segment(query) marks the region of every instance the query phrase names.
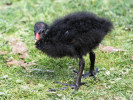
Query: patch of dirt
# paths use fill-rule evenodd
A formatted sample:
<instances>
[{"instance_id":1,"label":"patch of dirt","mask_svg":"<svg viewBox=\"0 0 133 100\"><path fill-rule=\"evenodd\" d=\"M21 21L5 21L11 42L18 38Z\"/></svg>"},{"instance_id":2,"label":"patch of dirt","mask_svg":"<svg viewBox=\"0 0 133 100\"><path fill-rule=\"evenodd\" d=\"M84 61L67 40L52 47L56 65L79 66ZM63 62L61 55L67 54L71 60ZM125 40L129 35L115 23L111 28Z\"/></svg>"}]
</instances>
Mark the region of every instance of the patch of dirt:
<instances>
[{"instance_id":1,"label":"patch of dirt","mask_svg":"<svg viewBox=\"0 0 133 100\"><path fill-rule=\"evenodd\" d=\"M16 54L19 53L20 54L19 58L23 58L24 59L30 56L28 55L27 51L27 48L25 44L24 45L24 41L23 43L20 38L15 39L12 37L8 40L9 42L9 46L10 44L13 48L12 49L12 54Z\"/></svg>"},{"instance_id":2,"label":"patch of dirt","mask_svg":"<svg viewBox=\"0 0 133 100\"><path fill-rule=\"evenodd\" d=\"M8 53L8 51L0 51L0 55L4 55Z\"/></svg>"},{"instance_id":3,"label":"patch of dirt","mask_svg":"<svg viewBox=\"0 0 133 100\"><path fill-rule=\"evenodd\" d=\"M11 65L20 66L26 69L26 67L36 65L38 64L32 62L28 63L24 62L26 61L20 60L15 60L12 58L10 58L8 59L6 64L8 65L6 66L13 66Z\"/></svg>"},{"instance_id":4,"label":"patch of dirt","mask_svg":"<svg viewBox=\"0 0 133 100\"><path fill-rule=\"evenodd\" d=\"M23 60L17 60L13 59L12 57L8 59L6 65L8 66L12 66L12 65L16 66L20 66L26 69L28 66L38 65L36 63L30 62L28 63L24 61L25 58L29 57L28 53L27 52L27 48L24 42L23 43L21 38L16 38L12 36L6 41L9 41L9 45L12 46L12 50L11 54L18 54L20 55L18 57Z\"/></svg>"},{"instance_id":5,"label":"patch of dirt","mask_svg":"<svg viewBox=\"0 0 133 100\"><path fill-rule=\"evenodd\" d=\"M101 44L100 43L99 48L100 50L106 52L113 53L111 52L115 52L126 51L124 50L113 47L109 46L105 46Z\"/></svg>"}]
</instances>

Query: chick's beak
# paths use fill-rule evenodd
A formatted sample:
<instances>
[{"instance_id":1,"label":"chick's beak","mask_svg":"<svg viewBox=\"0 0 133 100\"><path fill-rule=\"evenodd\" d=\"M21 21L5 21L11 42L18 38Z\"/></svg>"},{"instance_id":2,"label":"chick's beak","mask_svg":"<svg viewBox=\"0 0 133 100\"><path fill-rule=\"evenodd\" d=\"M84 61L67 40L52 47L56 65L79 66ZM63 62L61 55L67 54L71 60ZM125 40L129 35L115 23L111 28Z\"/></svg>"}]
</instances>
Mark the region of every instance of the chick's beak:
<instances>
[{"instance_id":1,"label":"chick's beak","mask_svg":"<svg viewBox=\"0 0 133 100\"><path fill-rule=\"evenodd\" d=\"M37 31L35 38L37 42L40 38L40 36L38 32Z\"/></svg>"}]
</instances>

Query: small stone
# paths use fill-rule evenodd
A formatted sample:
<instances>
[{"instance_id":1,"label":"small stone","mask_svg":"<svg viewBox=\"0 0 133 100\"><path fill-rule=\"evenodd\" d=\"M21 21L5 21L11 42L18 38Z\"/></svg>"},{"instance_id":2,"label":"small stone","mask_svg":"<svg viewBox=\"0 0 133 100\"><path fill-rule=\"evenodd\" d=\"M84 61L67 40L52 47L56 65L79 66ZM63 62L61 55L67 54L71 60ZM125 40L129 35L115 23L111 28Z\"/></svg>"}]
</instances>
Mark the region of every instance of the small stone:
<instances>
[{"instance_id":1,"label":"small stone","mask_svg":"<svg viewBox=\"0 0 133 100\"><path fill-rule=\"evenodd\" d=\"M17 81L16 79L16 83L20 84L24 81L18 79Z\"/></svg>"},{"instance_id":2,"label":"small stone","mask_svg":"<svg viewBox=\"0 0 133 100\"><path fill-rule=\"evenodd\" d=\"M25 90L28 89L28 86L21 86L21 88Z\"/></svg>"},{"instance_id":3,"label":"small stone","mask_svg":"<svg viewBox=\"0 0 133 100\"><path fill-rule=\"evenodd\" d=\"M4 92L0 92L0 96L4 95L5 93Z\"/></svg>"},{"instance_id":4,"label":"small stone","mask_svg":"<svg viewBox=\"0 0 133 100\"><path fill-rule=\"evenodd\" d=\"M3 79L7 79L8 77L8 75L5 75L1 78Z\"/></svg>"},{"instance_id":5,"label":"small stone","mask_svg":"<svg viewBox=\"0 0 133 100\"><path fill-rule=\"evenodd\" d=\"M110 72L108 71L105 72L107 73L105 74L110 75Z\"/></svg>"},{"instance_id":6,"label":"small stone","mask_svg":"<svg viewBox=\"0 0 133 100\"><path fill-rule=\"evenodd\" d=\"M63 95L61 94L56 94L60 97Z\"/></svg>"},{"instance_id":7,"label":"small stone","mask_svg":"<svg viewBox=\"0 0 133 100\"><path fill-rule=\"evenodd\" d=\"M44 70L47 72L55 72L52 70Z\"/></svg>"}]
</instances>

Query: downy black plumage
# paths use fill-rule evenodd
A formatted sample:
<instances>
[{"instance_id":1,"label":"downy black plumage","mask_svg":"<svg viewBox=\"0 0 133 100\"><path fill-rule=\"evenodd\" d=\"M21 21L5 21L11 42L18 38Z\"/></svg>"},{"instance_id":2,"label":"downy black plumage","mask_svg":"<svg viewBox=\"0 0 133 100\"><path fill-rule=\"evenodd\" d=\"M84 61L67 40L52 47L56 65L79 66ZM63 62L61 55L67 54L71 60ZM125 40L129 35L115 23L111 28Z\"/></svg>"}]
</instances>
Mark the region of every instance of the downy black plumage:
<instances>
[{"instance_id":1,"label":"downy black plumage","mask_svg":"<svg viewBox=\"0 0 133 100\"><path fill-rule=\"evenodd\" d=\"M90 62L91 60L90 72L87 74L84 75L93 76L96 80L95 75L94 67L95 59L95 54L93 51L99 44L107 34L113 27L112 23L108 20L104 18L101 18L97 16L94 14L87 12L77 12L68 15L63 18L60 18L56 20L49 26L45 23L41 22L37 22L34 27L35 37L37 34L35 33L38 33L40 37L39 38L35 44L37 49L38 49L47 54L47 55L55 58L56 57L60 57L68 56L74 58L78 58L80 59L79 64L79 70L75 85L74 84L76 91L81 84L81 78L84 67L85 62L82 56L86 55L88 52L90 55Z\"/></svg>"}]
</instances>

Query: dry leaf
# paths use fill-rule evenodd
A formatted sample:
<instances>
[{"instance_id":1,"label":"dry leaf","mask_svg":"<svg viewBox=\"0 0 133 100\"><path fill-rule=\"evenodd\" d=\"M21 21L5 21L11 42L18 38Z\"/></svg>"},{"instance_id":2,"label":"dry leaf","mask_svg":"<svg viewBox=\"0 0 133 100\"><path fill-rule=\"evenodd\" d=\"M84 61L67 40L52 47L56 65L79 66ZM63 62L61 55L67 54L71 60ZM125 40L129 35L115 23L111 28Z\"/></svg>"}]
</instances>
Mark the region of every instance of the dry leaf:
<instances>
[{"instance_id":1,"label":"dry leaf","mask_svg":"<svg viewBox=\"0 0 133 100\"><path fill-rule=\"evenodd\" d=\"M30 56L28 54L26 51L25 53L19 56L19 58L24 59Z\"/></svg>"},{"instance_id":2,"label":"dry leaf","mask_svg":"<svg viewBox=\"0 0 133 100\"><path fill-rule=\"evenodd\" d=\"M19 53L20 54L19 58L23 58L24 59L30 56L28 55L26 46L23 41L22 43L20 38L15 38L11 36L8 40L9 42L9 46L10 44L13 48L12 49L12 53L15 54ZM29 67L27 66L38 65L36 64L31 62L29 63L24 62L24 60L18 60L20 61L16 60L12 59L14 58L9 58L7 61L7 66L15 65L16 66L20 66L24 68Z\"/></svg>"},{"instance_id":3,"label":"dry leaf","mask_svg":"<svg viewBox=\"0 0 133 100\"><path fill-rule=\"evenodd\" d=\"M15 65L16 66L20 66L24 68L29 67L27 66L38 65L35 63L31 63L33 62L27 63L25 63L22 59L21 61L15 60L10 60L12 61L8 60L7 65L8 66Z\"/></svg>"},{"instance_id":4,"label":"dry leaf","mask_svg":"<svg viewBox=\"0 0 133 100\"><path fill-rule=\"evenodd\" d=\"M99 97L98 100L105 100L101 97Z\"/></svg>"},{"instance_id":5,"label":"dry leaf","mask_svg":"<svg viewBox=\"0 0 133 100\"><path fill-rule=\"evenodd\" d=\"M14 43L12 51L14 53L19 53L24 54L27 50L27 49L24 43L20 41L21 42L17 42L15 45Z\"/></svg>"},{"instance_id":6,"label":"dry leaf","mask_svg":"<svg viewBox=\"0 0 133 100\"><path fill-rule=\"evenodd\" d=\"M124 51L126 50L119 49L114 47L108 46L105 47L104 45L100 44L99 47L100 50L106 52L110 52L108 53L115 52Z\"/></svg>"},{"instance_id":7,"label":"dry leaf","mask_svg":"<svg viewBox=\"0 0 133 100\"><path fill-rule=\"evenodd\" d=\"M15 65L17 66L21 65L20 66L25 63L23 62L25 61L21 61L13 60L8 62L7 61L7 66Z\"/></svg>"},{"instance_id":8,"label":"dry leaf","mask_svg":"<svg viewBox=\"0 0 133 100\"><path fill-rule=\"evenodd\" d=\"M20 38L14 39L13 37L9 37L11 38L7 41L9 41L9 45L11 45L13 47L12 52L13 54L20 53L21 55L20 54L19 58L23 58L24 59L30 56L28 55L26 46L23 42L22 43Z\"/></svg>"},{"instance_id":9,"label":"dry leaf","mask_svg":"<svg viewBox=\"0 0 133 100\"><path fill-rule=\"evenodd\" d=\"M28 65L26 66L31 66L36 65L38 64L31 62L26 64Z\"/></svg>"},{"instance_id":10,"label":"dry leaf","mask_svg":"<svg viewBox=\"0 0 133 100\"><path fill-rule=\"evenodd\" d=\"M126 98L122 97L114 97L115 100L126 100Z\"/></svg>"},{"instance_id":11,"label":"dry leaf","mask_svg":"<svg viewBox=\"0 0 133 100\"><path fill-rule=\"evenodd\" d=\"M131 56L131 60L133 60L133 56Z\"/></svg>"},{"instance_id":12,"label":"dry leaf","mask_svg":"<svg viewBox=\"0 0 133 100\"><path fill-rule=\"evenodd\" d=\"M6 61L9 62L13 60L13 57L11 57Z\"/></svg>"},{"instance_id":13,"label":"dry leaf","mask_svg":"<svg viewBox=\"0 0 133 100\"><path fill-rule=\"evenodd\" d=\"M4 52L0 51L0 55L3 55L8 53L8 51L2 51Z\"/></svg>"},{"instance_id":14,"label":"dry leaf","mask_svg":"<svg viewBox=\"0 0 133 100\"><path fill-rule=\"evenodd\" d=\"M6 41L9 41L9 45L14 45L19 41L17 40L18 38L17 39L13 37L11 37Z\"/></svg>"}]
</instances>

